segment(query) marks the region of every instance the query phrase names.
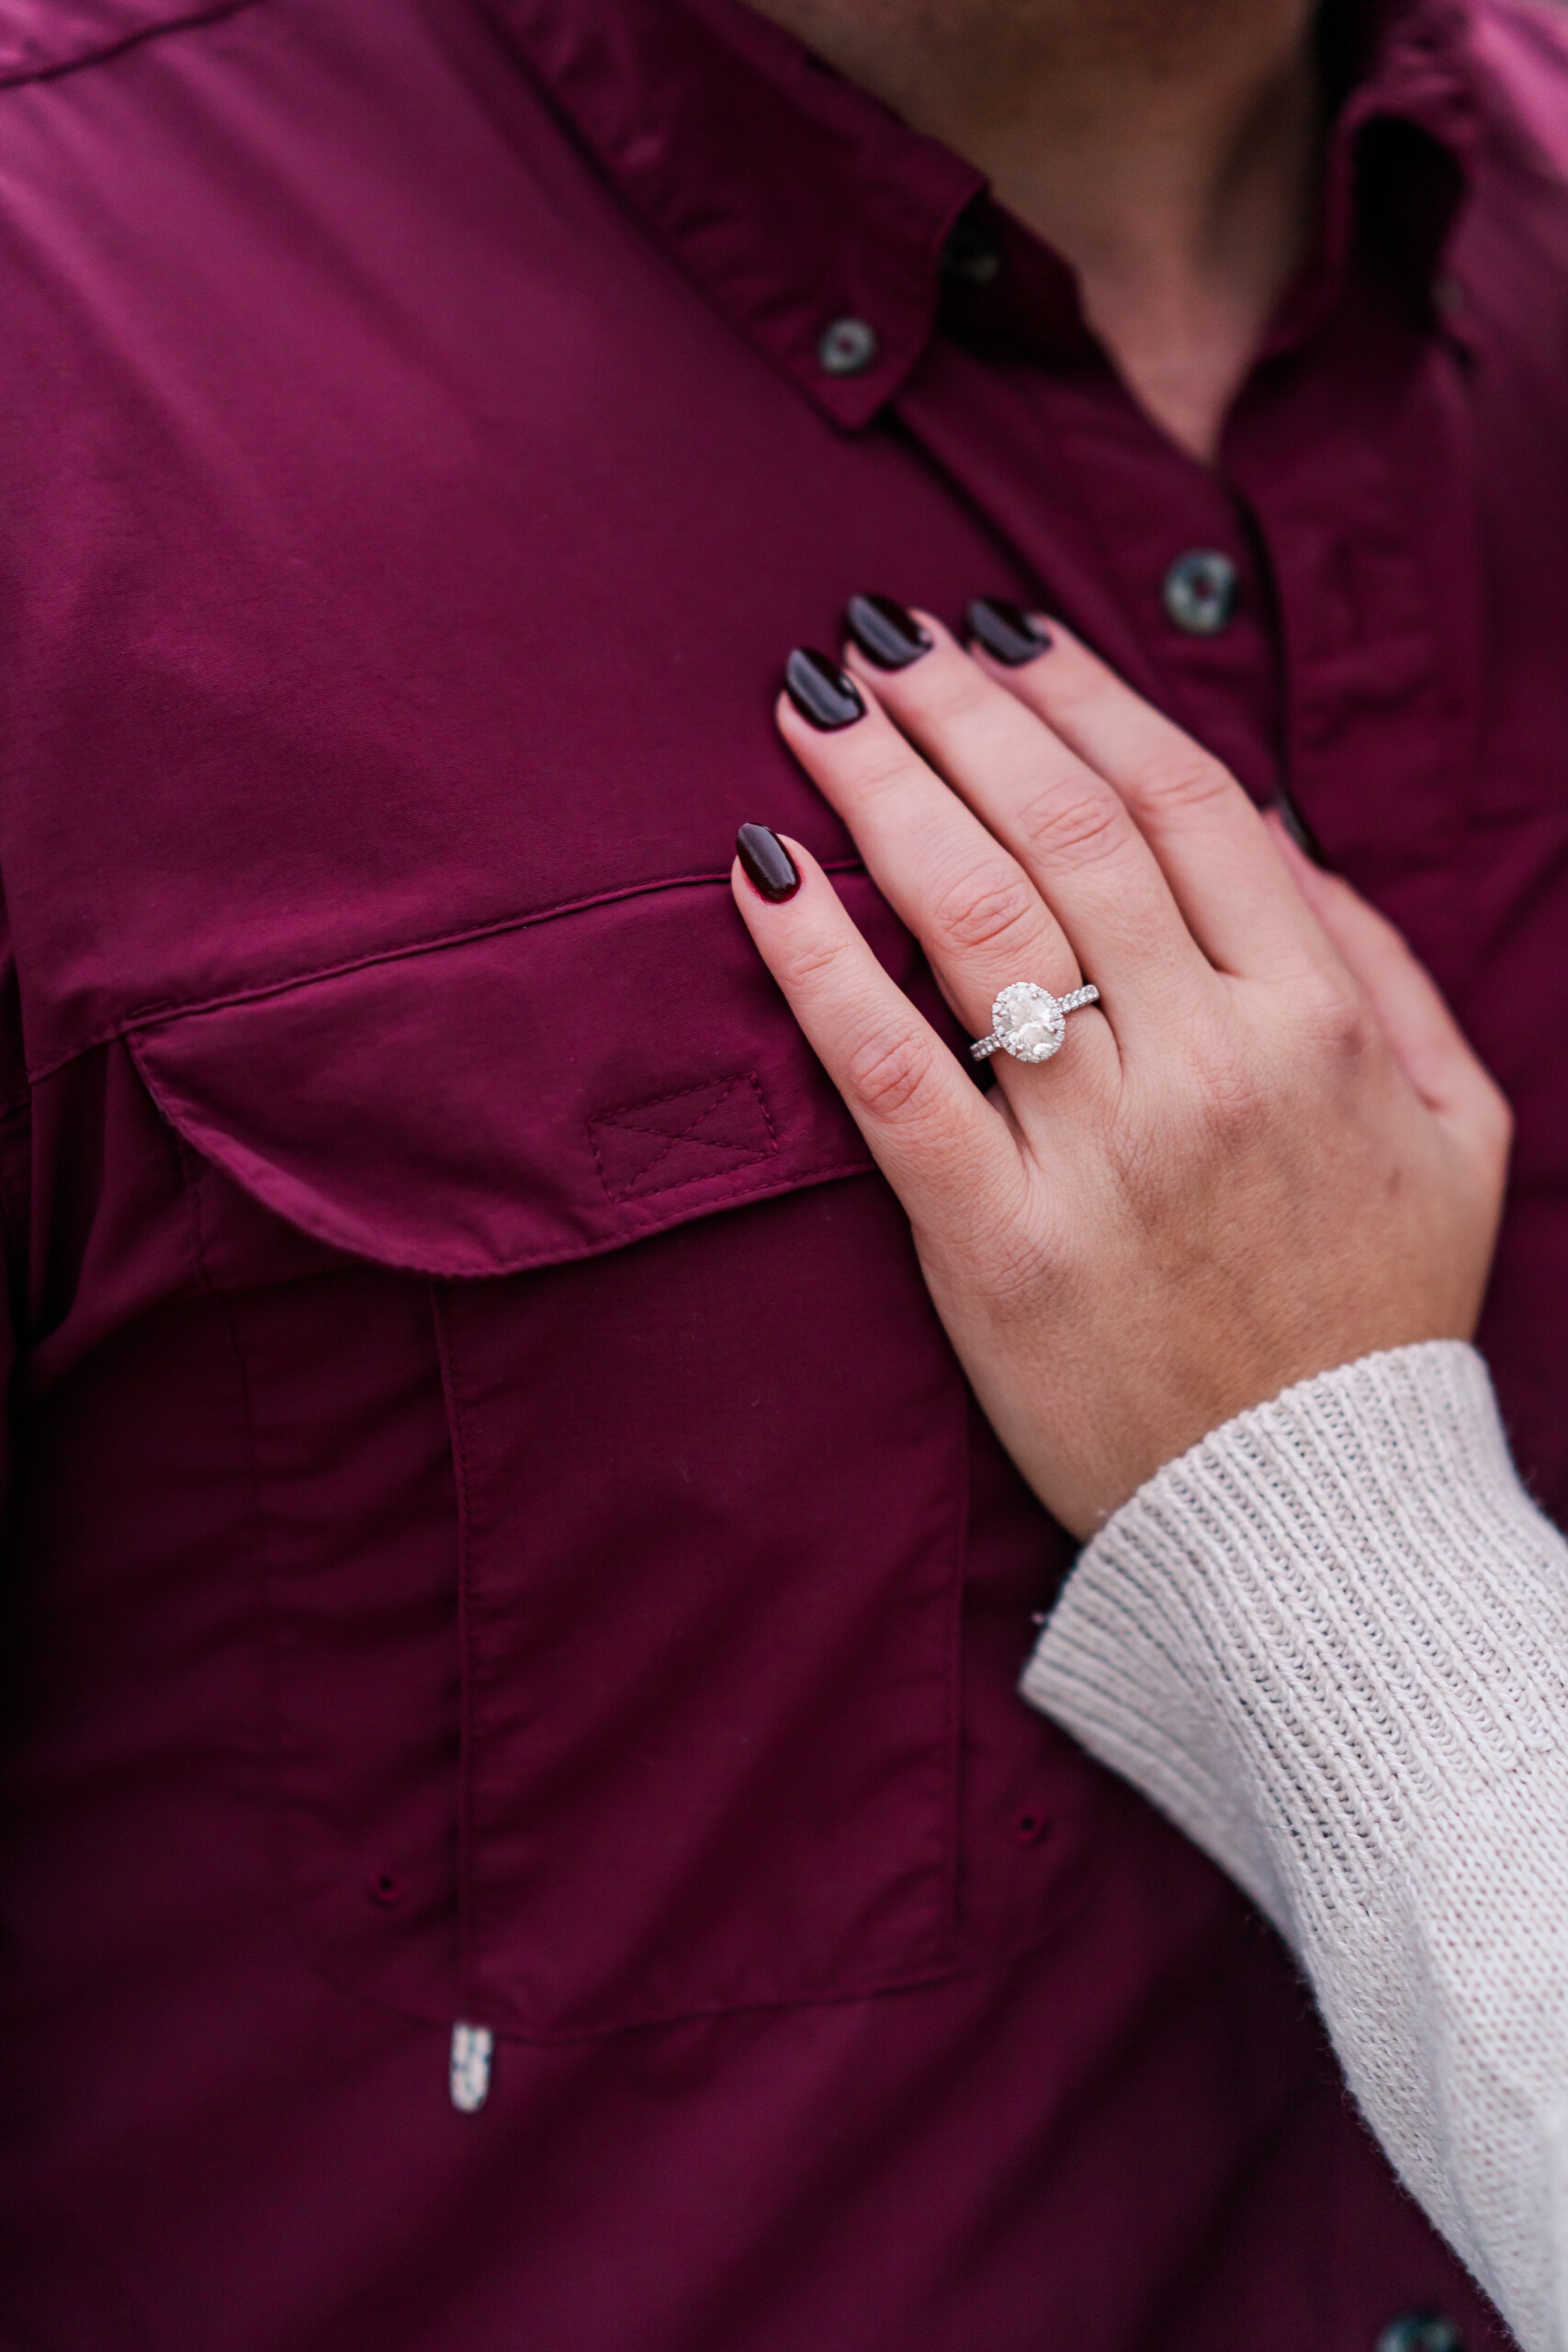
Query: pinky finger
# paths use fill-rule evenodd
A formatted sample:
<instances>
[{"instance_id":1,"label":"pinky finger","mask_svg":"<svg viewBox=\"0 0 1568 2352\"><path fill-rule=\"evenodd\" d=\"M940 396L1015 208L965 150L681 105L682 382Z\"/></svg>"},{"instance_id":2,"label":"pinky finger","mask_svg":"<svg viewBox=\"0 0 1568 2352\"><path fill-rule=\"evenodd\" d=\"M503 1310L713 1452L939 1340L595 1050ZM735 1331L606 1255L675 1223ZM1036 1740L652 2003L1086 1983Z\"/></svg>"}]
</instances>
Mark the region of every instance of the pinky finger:
<instances>
[{"instance_id":1,"label":"pinky finger","mask_svg":"<svg viewBox=\"0 0 1568 2352\"><path fill-rule=\"evenodd\" d=\"M920 1234L961 1253L983 1202L1005 1214L1021 1203L1026 1181L1012 1133L874 956L816 861L791 839L784 844L801 877L799 890L782 903L762 899L736 860L731 881L741 917L809 1042L842 1097L873 1154Z\"/></svg>"}]
</instances>

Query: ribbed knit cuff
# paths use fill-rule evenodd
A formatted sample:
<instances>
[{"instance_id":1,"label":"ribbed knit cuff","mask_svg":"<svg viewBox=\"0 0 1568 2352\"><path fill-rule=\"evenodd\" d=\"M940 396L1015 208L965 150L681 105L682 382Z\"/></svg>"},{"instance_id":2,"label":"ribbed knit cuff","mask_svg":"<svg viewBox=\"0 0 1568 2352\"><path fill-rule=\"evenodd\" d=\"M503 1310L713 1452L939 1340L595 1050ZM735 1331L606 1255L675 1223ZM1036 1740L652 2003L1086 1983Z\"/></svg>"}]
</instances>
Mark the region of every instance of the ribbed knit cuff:
<instances>
[{"instance_id":1,"label":"ribbed knit cuff","mask_svg":"<svg viewBox=\"0 0 1568 2352\"><path fill-rule=\"evenodd\" d=\"M1529 2352L1568 2348L1568 1553L1516 1478L1483 1362L1463 1344L1431 1343L1368 1358L1294 1388L1229 1423L1149 1481L1083 1552L1024 1675L1024 1693L1166 1811L1268 1910L1303 1961L1357 2098L1404 2179L1494 2295Z\"/></svg>"},{"instance_id":2,"label":"ribbed knit cuff","mask_svg":"<svg viewBox=\"0 0 1568 2352\"><path fill-rule=\"evenodd\" d=\"M1433 1736L1461 1780L1495 1771L1544 1724L1568 1718L1568 1630L1560 1543L1518 1486L1481 1357L1460 1342L1434 1342L1371 1356L1295 1387L1234 1419L1149 1480L1083 1552L1022 1679L1025 1695L1147 1792L1225 1867L1296 1941L1300 1872L1341 1879L1348 1894L1364 1881L1366 1838L1397 1833L1410 1780L1427 1778ZM1304 1802L1327 1831L1353 1819L1357 1835L1303 1852L1299 1830Z\"/></svg>"}]
</instances>

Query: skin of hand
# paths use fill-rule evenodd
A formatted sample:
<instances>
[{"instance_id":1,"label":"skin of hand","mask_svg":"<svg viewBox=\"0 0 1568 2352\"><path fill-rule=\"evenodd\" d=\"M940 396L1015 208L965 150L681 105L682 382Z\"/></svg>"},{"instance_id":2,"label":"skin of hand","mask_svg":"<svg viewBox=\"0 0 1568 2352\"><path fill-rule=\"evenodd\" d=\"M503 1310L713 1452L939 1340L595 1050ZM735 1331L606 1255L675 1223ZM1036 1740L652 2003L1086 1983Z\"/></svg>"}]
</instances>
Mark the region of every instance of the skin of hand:
<instances>
[{"instance_id":1,"label":"skin of hand","mask_svg":"<svg viewBox=\"0 0 1568 2352\"><path fill-rule=\"evenodd\" d=\"M838 732L818 732L782 698L777 721L795 754L849 827L878 887L922 944L956 1017L980 1037L1002 986L1032 978L1059 996L1092 978L1102 1003L1070 1014L1060 1053L1034 1066L998 1053L988 1096L885 973L816 861L791 841L800 889L772 904L734 867L736 901L759 949L906 1209L931 1296L985 1411L1034 1492L1071 1531L1089 1535L1154 1472L1228 1419L1297 1382L1377 1350L1473 1332L1495 1246L1511 1131L1507 1107L1399 934L1344 883L1312 867L1223 768L1053 622L1048 650L1020 670L967 652L923 613L932 648L905 671L885 674L848 650L867 709Z\"/></svg>"}]
</instances>

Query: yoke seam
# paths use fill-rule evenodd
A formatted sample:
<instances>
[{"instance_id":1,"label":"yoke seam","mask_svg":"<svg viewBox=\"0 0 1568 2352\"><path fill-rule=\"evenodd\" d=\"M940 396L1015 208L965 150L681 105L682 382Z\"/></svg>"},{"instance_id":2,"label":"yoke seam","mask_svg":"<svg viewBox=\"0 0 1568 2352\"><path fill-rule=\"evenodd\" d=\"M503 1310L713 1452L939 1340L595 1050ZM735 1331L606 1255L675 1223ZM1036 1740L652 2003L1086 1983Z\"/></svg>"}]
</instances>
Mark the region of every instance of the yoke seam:
<instances>
[{"instance_id":1,"label":"yoke seam","mask_svg":"<svg viewBox=\"0 0 1568 2352\"><path fill-rule=\"evenodd\" d=\"M74 54L35 64L0 62L0 90L25 87L60 79L99 63L107 62L134 48L168 34L195 29L225 19L258 4L258 0L207 0L207 4L189 8L173 17L137 27L122 34L108 36L96 46L90 46Z\"/></svg>"}]
</instances>

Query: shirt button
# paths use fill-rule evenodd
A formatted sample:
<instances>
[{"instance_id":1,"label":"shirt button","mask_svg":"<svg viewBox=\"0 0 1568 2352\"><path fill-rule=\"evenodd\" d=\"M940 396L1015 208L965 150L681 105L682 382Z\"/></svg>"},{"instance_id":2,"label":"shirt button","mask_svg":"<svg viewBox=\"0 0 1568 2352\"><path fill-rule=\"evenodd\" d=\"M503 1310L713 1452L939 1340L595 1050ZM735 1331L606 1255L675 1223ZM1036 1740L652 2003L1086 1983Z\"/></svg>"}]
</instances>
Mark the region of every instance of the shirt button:
<instances>
[{"instance_id":1,"label":"shirt button","mask_svg":"<svg viewBox=\"0 0 1568 2352\"><path fill-rule=\"evenodd\" d=\"M1163 584L1163 603L1169 620L1186 633L1200 636L1216 635L1226 627L1235 610L1239 578L1235 564L1222 552L1210 549L1190 550L1177 559L1167 571Z\"/></svg>"},{"instance_id":2,"label":"shirt button","mask_svg":"<svg viewBox=\"0 0 1568 2352\"><path fill-rule=\"evenodd\" d=\"M1377 2340L1376 2352L1463 2352L1463 2341L1457 2328L1445 2318L1428 2312L1412 2312L1398 2316L1384 2328Z\"/></svg>"},{"instance_id":3,"label":"shirt button","mask_svg":"<svg viewBox=\"0 0 1568 2352\"><path fill-rule=\"evenodd\" d=\"M818 347L818 363L826 373L835 376L852 376L864 371L877 358L880 342L873 326L863 318L848 315L832 321L822 333Z\"/></svg>"}]
</instances>

